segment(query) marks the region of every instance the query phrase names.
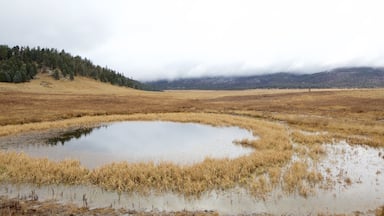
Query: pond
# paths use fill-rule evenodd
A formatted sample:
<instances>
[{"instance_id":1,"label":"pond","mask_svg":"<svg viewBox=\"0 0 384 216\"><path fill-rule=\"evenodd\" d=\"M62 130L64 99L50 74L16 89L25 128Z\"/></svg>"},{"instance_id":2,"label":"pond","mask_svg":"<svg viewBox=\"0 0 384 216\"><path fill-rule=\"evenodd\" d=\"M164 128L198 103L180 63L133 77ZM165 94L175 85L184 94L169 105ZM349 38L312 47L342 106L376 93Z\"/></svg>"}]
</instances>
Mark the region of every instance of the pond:
<instances>
[{"instance_id":1,"label":"pond","mask_svg":"<svg viewBox=\"0 0 384 216\"><path fill-rule=\"evenodd\" d=\"M46 157L52 160L74 159L79 160L81 164L89 168L94 168L108 163L121 161L134 162L145 162L152 161L156 163L163 161L173 162L179 164L190 164L203 161L206 157L215 158L234 158L252 153L254 149L234 144L234 141L244 139L256 139L250 131L236 127L216 127L194 123L182 123L159 121L130 121L126 122L118 122L95 128L78 129L73 131L67 131L55 137L50 137L43 142L26 145L9 145L6 149L11 150L22 151L33 157Z\"/></svg>"}]
</instances>

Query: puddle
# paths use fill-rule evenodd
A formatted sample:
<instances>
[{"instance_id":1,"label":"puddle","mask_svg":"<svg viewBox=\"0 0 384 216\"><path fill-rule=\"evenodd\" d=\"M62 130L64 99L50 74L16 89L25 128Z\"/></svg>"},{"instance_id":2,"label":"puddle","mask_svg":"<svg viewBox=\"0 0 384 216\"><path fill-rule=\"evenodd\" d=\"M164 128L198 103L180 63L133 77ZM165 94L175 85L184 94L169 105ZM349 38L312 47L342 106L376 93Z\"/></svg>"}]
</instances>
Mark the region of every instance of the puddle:
<instances>
[{"instance_id":1,"label":"puddle","mask_svg":"<svg viewBox=\"0 0 384 216\"><path fill-rule=\"evenodd\" d=\"M52 160L74 159L79 160L81 164L89 168L94 168L104 164L121 161L134 162L145 162L152 161L156 163L162 161L170 161L179 164L189 164L203 161L206 157L217 158L234 158L252 153L252 148L242 146L234 144L233 141L244 139L256 139L250 131L236 127L216 127L194 123L181 123L157 121L130 121L128 122L119 122L96 128L90 129L82 129L66 132L57 137L47 139L47 140L27 145L8 145L1 147L10 150L22 151L33 157L46 157Z\"/></svg>"},{"instance_id":2,"label":"puddle","mask_svg":"<svg viewBox=\"0 0 384 216\"><path fill-rule=\"evenodd\" d=\"M104 207L124 208L133 210L146 211L156 210L161 211L175 211L188 210L192 211L203 210L216 210L222 215L251 214L296 215L341 214L353 214L358 211L369 215L370 210L374 209L384 204L384 157L384 148L379 149L362 146L351 146L344 142L338 144L324 145L328 155L313 165L323 174L325 180L330 179L328 187L316 187L316 193L303 197L296 193L286 194L278 187L262 199L250 195L245 188L236 188L224 191L213 191L205 193L199 198L188 198L172 193L140 195L135 193L131 194L109 192L93 186L48 186L40 187L29 185L10 185L4 184L0 185L0 195L7 195L11 197L27 197L34 190L41 200L52 199L62 202L70 202L82 205L83 194L86 194L88 203L91 208ZM345 180L349 178L350 182Z\"/></svg>"},{"instance_id":3,"label":"puddle","mask_svg":"<svg viewBox=\"0 0 384 216\"><path fill-rule=\"evenodd\" d=\"M319 196L324 196L324 198L317 204L321 206L338 209L342 212L348 212L352 210L373 209L384 204L384 158L380 157L384 152L384 148L375 148L357 145L351 146L345 142L342 142L337 145L325 145L326 149L328 155L326 159L321 162L319 168L322 173L327 177L334 180L334 186L333 190L323 191Z\"/></svg>"}]
</instances>

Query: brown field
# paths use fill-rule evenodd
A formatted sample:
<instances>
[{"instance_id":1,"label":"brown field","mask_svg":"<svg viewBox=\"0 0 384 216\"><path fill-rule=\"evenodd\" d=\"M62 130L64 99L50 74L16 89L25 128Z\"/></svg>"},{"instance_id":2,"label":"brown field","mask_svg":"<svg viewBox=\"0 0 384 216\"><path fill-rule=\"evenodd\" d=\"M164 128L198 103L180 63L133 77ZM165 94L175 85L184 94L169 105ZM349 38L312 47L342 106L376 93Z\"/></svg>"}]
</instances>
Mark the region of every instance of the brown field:
<instances>
[{"instance_id":1,"label":"brown field","mask_svg":"<svg viewBox=\"0 0 384 216\"><path fill-rule=\"evenodd\" d=\"M142 114L153 113L178 113L182 112L195 113L215 113L245 116L251 118L265 119L272 121L283 121L294 128L310 131L324 131L365 136L371 138L371 134L376 138L383 136L384 114L384 89L329 89L313 90L309 93L307 89L299 90L256 90L234 91L183 91L147 92L117 87L102 83L98 83L86 78L79 78L72 82L65 80L56 81L42 74L39 78L28 83L14 84L0 83L0 99L1 103L0 110L0 126L21 125L27 123L54 121L66 119L74 119L84 116L128 115L138 113ZM40 83L50 83L48 86Z\"/></svg>"},{"instance_id":2,"label":"brown field","mask_svg":"<svg viewBox=\"0 0 384 216\"><path fill-rule=\"evenodd\" d=\"M214 125L235 125L251 130L261 138L257 140L243 140L238 143L251 146L258 150L250 155L231 160L227 159L207 159L199 164L187 166L179 166L169 163L162 163L158 165L151 163L141 163L135 164L123 163L109 164L94 170L85 169L76 161L52 162L46 159L33 159L24 154L0 152L0 181L23 182L42 184L66 183L71 184L93 184L109 189L128 192L169 191L196 196L207 190L232 188L238 185L247 188L258 196L280 185L287 193L296 192L305 197L312 192L308 185L320 184L324 178L320 174L308 168L305 163L293 163L287 171L282 172L281 168L287 165L293 153L317 159L326 153L319 144L346 140L352 144L364 144L375 147L384 147L384 89L325 89L308 91L307 89L291 90L199 91L183 91L145 92L98 83L86 78L78 78L74 81L61 80L57 81L42 74L30 83L14 84L0 83L0 136L12 135L23 132L75 126L87 126L103 122L126 120L166 120L186 122L198 122ZM293 148L293 142L301 146Z\"/></svg>"}]
</instances>

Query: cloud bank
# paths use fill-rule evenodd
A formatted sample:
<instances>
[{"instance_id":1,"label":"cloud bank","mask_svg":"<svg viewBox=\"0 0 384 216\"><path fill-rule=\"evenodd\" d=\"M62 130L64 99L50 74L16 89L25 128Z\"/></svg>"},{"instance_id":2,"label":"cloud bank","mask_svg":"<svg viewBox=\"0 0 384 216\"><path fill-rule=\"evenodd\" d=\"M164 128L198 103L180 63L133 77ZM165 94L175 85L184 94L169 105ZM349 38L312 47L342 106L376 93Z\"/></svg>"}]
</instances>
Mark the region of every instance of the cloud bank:
<instances>
[{"instance_id":1,"label":"cloud bank","mask_svg":"<svg viewBox=\"0 0 384 216\"><path fill-rule=\"evenodd\" d=\"M193 77L207 75L235 75L267 73L285 71L306 73L344 66L384 66L384 29L381 24L384 17L382 0L343 0L337 1L325 0L321 1L309 0L263 0L259 1L245 0L196 0L192 1L180 0L168 0L160 1L152 0L130 1L118 0L105 1L97 0L37 0L33 1L23 0L0 1L0 23L1 31L0 44L37 46L64 49L72 54L89 58L96 64L115 69L129 77L141 80L151 80L163 78Z\"/></svg>"}]
</instances>

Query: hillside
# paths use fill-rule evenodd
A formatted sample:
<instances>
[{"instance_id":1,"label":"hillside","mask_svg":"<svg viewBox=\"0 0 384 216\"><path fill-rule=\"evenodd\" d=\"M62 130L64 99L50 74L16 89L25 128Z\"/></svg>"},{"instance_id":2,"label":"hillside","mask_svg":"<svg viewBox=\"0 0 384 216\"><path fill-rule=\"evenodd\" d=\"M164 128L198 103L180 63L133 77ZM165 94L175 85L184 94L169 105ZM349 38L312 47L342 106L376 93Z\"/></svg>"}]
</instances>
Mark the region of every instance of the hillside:
<instances>
[{"instance_id":1,"label":"hillside","mask_svg":"<svg viewBox=\"0 0 384 216\"><path fill-rule=\"evenodd\" d=\"M339 68L329 71L310 74L280 73L249 76L238 76L226 77L222 76L214 77L208 77L184 79L179 79L171 81L166 80L162 80L146 83L154 88L165 90L170 89L205 89L209 90L228 89L243 89L266 88L365 88L384 87L384 68L360 67L356 67L354 68Z\"/></svg>"},{"instance_id":2,"label":"hillside","mask_svg":"<svg viewBox=\"0 0 384 216\"><path fill-rule=\"evenodd\" d=\"M36 73L35 78L27 82L19 83L15 84L15 83L0 82L0 91L8 94L15 92L46 94L74 94L79 95L83 94L100 95L125 95L138 94L143 91L140 91L135 89L112 85L110 83L106 83L95 80L94 79L80 76L73 80L64 79L56 80L52 78L52 76L47 73Z\"/></svg>"},{"instance_id":3,"label":"hillside","mask_svg":"<svg viewBox=\"0 0 384 216\"><path fill-rule=\"evenodd\" d=\"M114 85L146 90L150 90L149 87L138 81L125 77L124 75L106 67L101 67L92 63L89 59L78 56L73 56L63 50L59 52L57 49L41 48L40 47L34 48L15 46L11 48L5 45L0 45L0 82L5 82L18 83L27 82L35 78L36 74L39 72L45 72L51 75L54 79L58 80L62 79L73 80L78 77L88 77L96 80Z\"/></svg>"}]
</instances>

